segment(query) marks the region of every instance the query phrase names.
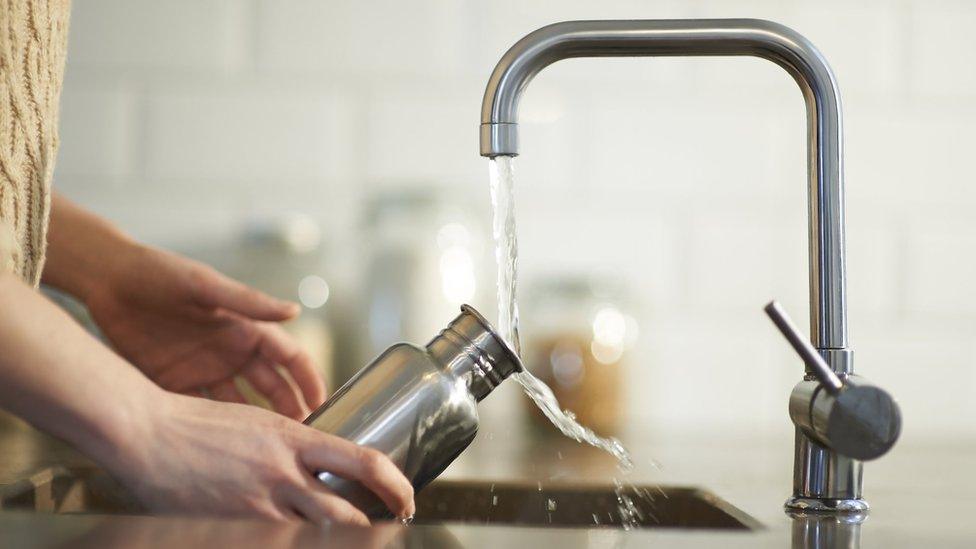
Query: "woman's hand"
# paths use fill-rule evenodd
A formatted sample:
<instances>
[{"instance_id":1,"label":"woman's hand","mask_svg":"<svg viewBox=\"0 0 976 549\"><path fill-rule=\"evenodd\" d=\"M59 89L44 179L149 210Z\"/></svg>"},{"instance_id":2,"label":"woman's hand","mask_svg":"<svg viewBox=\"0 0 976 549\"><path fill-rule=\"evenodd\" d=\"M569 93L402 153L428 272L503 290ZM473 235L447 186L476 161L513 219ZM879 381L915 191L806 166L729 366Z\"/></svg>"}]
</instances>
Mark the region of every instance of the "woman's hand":
<instances>
[{"instance_id":1,"label":"woman's hand","mask_svg":"<svg viewBox=\"0 0 976 549\"><path fill-rule=\"evenodd\" d=\"M325 399L325 386L310 357L275 323L293 317L300 311L296 304L279 301L222 275L210 267L165 251L133 244L113 260L103 283L92 288L84 297L91 315L118 352L166 390L198 396L202 393L222 401L246 402L234 384L234 377L240 375L269 400L277 412L301 420Z\"/></svg>"},{"instance_id":2,"label":"woman's hand","mask_svg":"<svg viewBox=\"0 0 976 549\"><path fill-rule=\"evenodd\" d=\"M381 498L395 515L406 518L414 513L413 488L392 462L382 453L321 432L256 407L224 403L160 392L161 400L153 404L150 421L138 425L133 444L126 445L108 465L112 473L133 490L139 499L152 511L233 515L254 515L277 519L301 517L318 523L333 522L368 525L366 516L315 478L317 471L328 471L345 478L358 480Z\"/></svg>"},{"instance_id":3,"label":"woman's hand","mask_svg":"<svg viewBox=\"0 0 976 549\"><path fill-rule=\"evenodd\" d=\"M412 486L384 455L259 408L194 398L163 390L88 334L64 312L13 275L0 273L0 311L17 311L0 317L0 405L44 430L71 443L122 481L152 510L282 518L294 517L363 524L364 516L312 477L317 470L360 481L376 493L397 516L413 514Z\"/></svg>"},{"instance_id":4,"label":"woman's hand","mask_svg":"<svg viewBox=\"0 0 976 549\"><path fill-rule=\"evenodd\" d=\"M229 278L204 265L172 253L140 245L106 221L55 195L53 199L47 262L42 280L83 300L102 331L118 352L166 390L236 402L245 402L233 383L239 374L270 401L277 412L300 420L325 400L325 386L310 357L276 323L298 315L298 304L281 302Z\"/></svg>"}]
</instances>

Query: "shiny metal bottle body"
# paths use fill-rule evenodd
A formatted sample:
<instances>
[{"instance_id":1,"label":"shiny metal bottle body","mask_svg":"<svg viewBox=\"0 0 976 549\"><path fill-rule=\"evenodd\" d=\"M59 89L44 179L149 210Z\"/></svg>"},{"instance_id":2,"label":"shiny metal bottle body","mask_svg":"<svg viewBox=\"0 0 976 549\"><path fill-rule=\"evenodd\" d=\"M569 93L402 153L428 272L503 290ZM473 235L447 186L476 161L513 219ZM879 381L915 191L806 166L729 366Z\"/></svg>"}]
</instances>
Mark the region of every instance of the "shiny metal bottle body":
<instances>
[{"instance_id":1,"label":"shiny metal bottle body","mask_svg":"<svg viewBox=\"0 0 976 549\"><path fill-rule=\"evenodd\" d=\"M384 452L400 468L418 491L435 478L473 441L478 428L477 403L513 372L523 369L516 356L479 313L469 306L463 306L461 314L425 347L402 343L392 346L354 376L303 423L317 429ZM358 482L348 480L327 472L319 472L318 479L372 517L385 516L389 513L380 499Z\"/></svg>"}]
</instances>

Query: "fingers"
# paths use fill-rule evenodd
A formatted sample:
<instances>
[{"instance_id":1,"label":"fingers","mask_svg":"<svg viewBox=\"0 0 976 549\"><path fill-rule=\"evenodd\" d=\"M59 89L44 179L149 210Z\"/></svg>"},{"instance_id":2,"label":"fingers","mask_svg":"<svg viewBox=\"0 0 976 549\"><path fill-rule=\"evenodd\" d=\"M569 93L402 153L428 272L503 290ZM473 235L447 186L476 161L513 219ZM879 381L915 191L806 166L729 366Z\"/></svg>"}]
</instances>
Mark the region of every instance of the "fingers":
<instances>
[{"instance_id":1,"label":"fingers","mask_svg":"<svg viewBox=\"0 0 976 549\"><path fill-rule=\"evenodd\" d=\"M329 492L321 486L310 486L306 489L291 489L286 497L287 503L306 519L320 525L332 523L348 524L360 526L371 526L367 516L346 500L334 494Z\"/></svg>"},{"instance_id":2,"label":"fingers","mask_svg":"<svg viewBox=\"0 0 976 549\"><path fill-rule=\"evenodd\" d=\"M277 325L268 324L261 327L263 336L259 352L266 359L272 363L280 365L287 369L291 376L302 392L307 406L312 409L316 408L325 401L326 390L325 385L319 372L311 358L304 350L299 347L296 341Z\"/></svg>"},{"instance_id":3,"label":"fingers","mask_svg":"<svg viewBox=\"0 0 976 549\"><path fill-rule=\"evenodd\" d=\"M246 380L259 392L267 398L276 412L299 421L303 420L309 412L296 388L275 368L273 364L257 354L244 368L241 373Z\"/></svg>"},{"instance_id":4,"label":"fingers","mask_svg":"<svg viewBox=\"0 0 976 549\"><path fill-rule=\"evenodd\" d=\"M191 273L191 284L196 302L206 307L220 307L256 320L275 321L282 321L295 317L301 310L297 304L279 300L237 281L225 276L210 268L200 267Z\"/></svg>"},{"instance_id":5,"label":"fingers","mask_svg":"<svg viewBox=\"0 0 976 549\"><path fill-rule=\"evenodd\" d=\"M358 480L383 500L391 512L400 517L412 516L415 511L413 487L398 468L382 453L371 448L360 446L341 438L311 430L311 443L300 454L301 460L311 472L327 471L348 479Z\"/></svg>"}]
</instances>

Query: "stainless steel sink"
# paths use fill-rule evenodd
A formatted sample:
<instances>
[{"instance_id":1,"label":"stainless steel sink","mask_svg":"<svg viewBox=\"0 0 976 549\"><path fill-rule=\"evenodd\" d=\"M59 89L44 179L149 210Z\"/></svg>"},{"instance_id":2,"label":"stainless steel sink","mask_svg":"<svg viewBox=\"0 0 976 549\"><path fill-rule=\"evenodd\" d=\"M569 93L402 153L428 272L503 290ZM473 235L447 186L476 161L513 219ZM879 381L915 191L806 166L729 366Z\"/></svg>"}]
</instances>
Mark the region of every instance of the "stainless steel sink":
<instances>
[{"instance_id":1,"label":"stainless steel sink","mask_svg":"<svg viewBox=\"0 0 976 549\"><path fill-rule=\"evenodd\" d=\"M613 485L571 484L551 484L543 486L527 483L437 480L417 494L416 524L462 523L522 526L595 528L622 528L623 513ZM145 510L113 479L98 469L68 469L59 467L44 470L17 484L0 486L0 509L62 513L109 514L144 514ZM759 528L760 524L742 511L707 491L694 487L626 487L621 494L633 501L632 526L642 528L680 528L749 530Z\"/></svg>"},{"instance_id":2,"label":"stainless steel sink","mask_svg":"<svg viewBox=\"0 0 976 549\"><path fill-rule=\"evenodd\" d=\"M15 484L0 486L0 510L31 510L41 512L66 513L116 514L145 514L145 509L134 500L126 489L105 473L95 468L75 468L53 467L41 471Z\"/></svg>"},{"instance_id":3,"label":"stainless steel sink","mask_svg":"<svg viewBox=\"0 0 976 549\"><path fill-rule=\"evenodd\" d=\"M623 488L621 495L633 502L633 513L626 513L612 485L562 484L539 485L523 483L497 483L481 481L441 481L433 483L417 494L416 523L423 524L447 522L554 527L594 527L621 528L626 514L634 518L630 526L645 528L653 527L746 530L759 528L760 524L745 513L713 494L697 488L632 486Z\"/></svg>"}]
</instances>

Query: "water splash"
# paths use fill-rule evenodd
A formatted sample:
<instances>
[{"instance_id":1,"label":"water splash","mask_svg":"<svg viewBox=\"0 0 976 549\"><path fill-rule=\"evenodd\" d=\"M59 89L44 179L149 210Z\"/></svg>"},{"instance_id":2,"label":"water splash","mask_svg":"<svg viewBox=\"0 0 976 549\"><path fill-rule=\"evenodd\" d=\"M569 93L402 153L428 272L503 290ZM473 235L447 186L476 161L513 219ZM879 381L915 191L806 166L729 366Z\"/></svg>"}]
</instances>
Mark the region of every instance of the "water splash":
<instances>
[{"instance_id":1,"label":"water splash","mask_svg":"<svg viewBox=\"0 0 976 549\"><path fill-rule=\"evenodd\" d=\"M644 520L644 516L639 507L636 505L632 496L628 494L624 485L620 480L615 478L614 480L615 490L614 490L618 505L617 509L619 516L621 525L625 530L638 529Z\"/></svg>"},{"instance_id":2,"label":"water splash","mask_svg":"<svg viewBox=\"0 0 976 549\"><path fill-rule=\"evenodd\" d=\"M626 472L633 469L634 465L630 454L618 439L611 437L601 437L592 430L578 423L573 412L561 409L557 400L551 389L546 384L530 373L526 371L514 375L517 381L521 384L525 392L542 411L547 418L559 429L562 434L578 442L583 442L607 452L617 460L619 469Z\"/></svg>"},{"instance_id":3,"label":"water splash","mask_svg":"<svg viewBox=\"0 0 976 549\"><path fill-rule=\"evenodd\" d=\"M492 225L497 267L498 331L517 353L521 356L521 347L519 335L519 316L517 296L518 246L516 231L514 196L514 157L499 156L492 159L489 164L491 201L493 218ZM579 442L584 442L609 453L616 459L621 470L628 471L633 470L633 462L628 452L618 439L601 437L590 429L579 424L572 413L561 408L551 389L543 382L529 372L525 371L512 376L522 385L525 392L562 434Z\"/></svg>"}]
</instances>

